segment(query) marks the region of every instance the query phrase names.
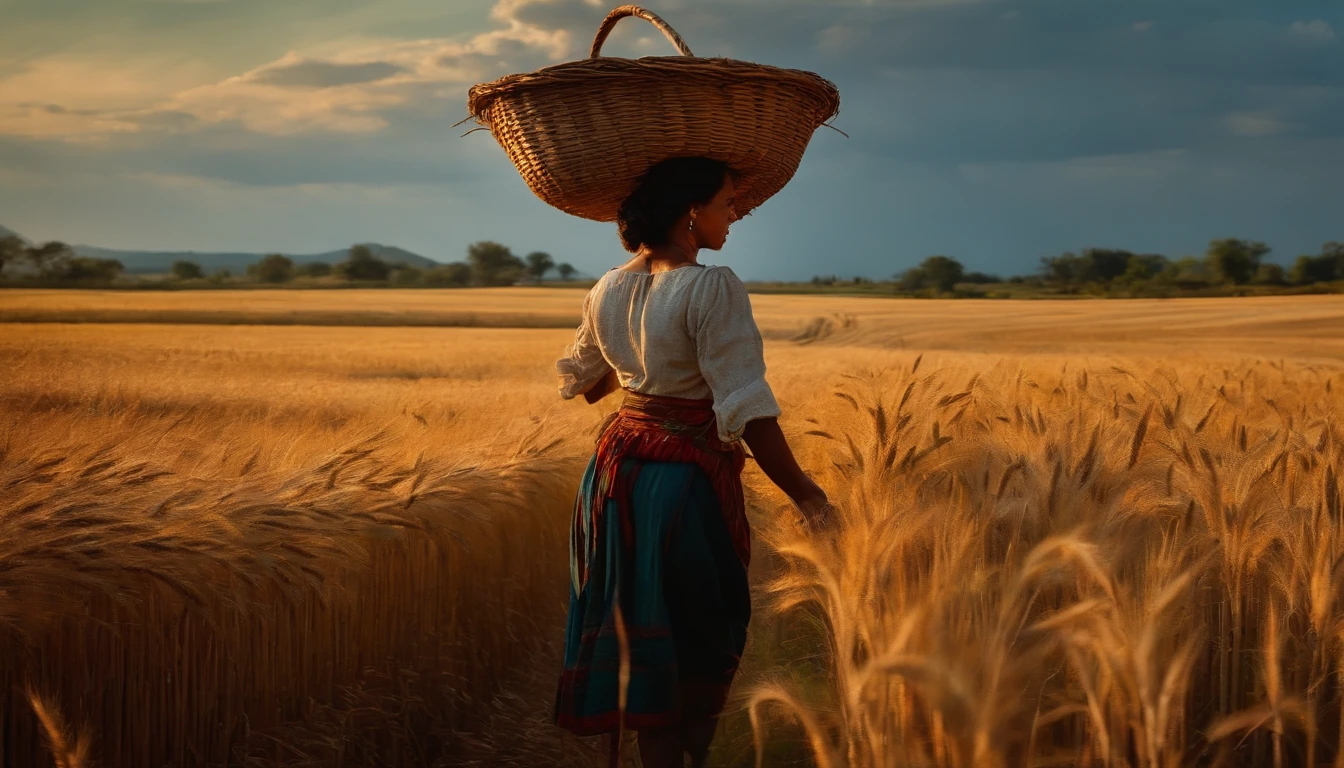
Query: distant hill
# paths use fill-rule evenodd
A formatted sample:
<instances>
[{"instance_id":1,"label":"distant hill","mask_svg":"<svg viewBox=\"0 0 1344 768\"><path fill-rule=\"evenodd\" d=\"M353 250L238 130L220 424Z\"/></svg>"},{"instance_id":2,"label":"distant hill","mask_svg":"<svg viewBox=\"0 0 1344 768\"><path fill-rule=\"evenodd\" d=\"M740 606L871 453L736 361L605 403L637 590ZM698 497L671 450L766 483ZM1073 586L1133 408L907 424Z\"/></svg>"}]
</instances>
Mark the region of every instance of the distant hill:
<instances>
[{"instance_id":1,"label":"distant hill","mask_svg":"<svg viewBox=\"0 0 1344 768\"><path fill-rule=\"evenodd\" d=\"M170 271L172 263L179 260L195 262L208 274L224 268L235 274L243 274L248 266L257 262L267 254L261 253L173 251L136 251L111 249L76 244L73 248L78 255L93 258L116 259L123 264L128 274L162 273ZM391 263L399 263L422 268L437 266L438 262L400 248L373 243L366 244L376 258ZM348 248L313 254L283 254L298 264L321 262L333 264L346 260Z\"/></svg>"},{"instance_id":2,"label":"distant hill","mask_svg":"<svg viewBox=\"0 0 1344 768\"><path fill-rule=\"evenodd\" d=\"M86 245L73 245L73 251L81 257L115 259L123 264L126 274L168 273L174 261L182 260L195 262L208 274L220 269L226 269L236 274L243 274L248 266L258 262L266 253L171 251L142 251L111 249ZM375 257L392 264L403 264L424 268L438 266L439 262L397 247L373 243L365 243ZM312 254L284 254L297 264L320 262L333 264L346 260L349 248ZM18 233L0 224L0 238L12 235L23 237Z\"/></svg>"}]
</instances>

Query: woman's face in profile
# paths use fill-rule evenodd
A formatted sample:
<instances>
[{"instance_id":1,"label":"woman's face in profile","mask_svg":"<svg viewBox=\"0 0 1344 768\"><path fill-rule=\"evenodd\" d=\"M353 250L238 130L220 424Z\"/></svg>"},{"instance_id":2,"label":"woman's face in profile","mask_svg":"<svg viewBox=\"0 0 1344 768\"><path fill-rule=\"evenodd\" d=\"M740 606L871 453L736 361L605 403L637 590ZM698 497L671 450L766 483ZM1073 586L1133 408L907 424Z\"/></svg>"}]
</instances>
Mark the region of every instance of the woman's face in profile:
<instances>
[{"instance_id":1,"label":"woman's face in profile","mask_svg":"<svg viewBox=\"0 0 1344 768\"><path fill-rule=\"evenodd\" d=\"M731 178L726 178L722 187L713 199L706 204L698 207L695 212L695 231L700 247L712 250L722 249L728 235L730 225L737 220L735 208L735 184Z\"/></svg>"}]
</instances>

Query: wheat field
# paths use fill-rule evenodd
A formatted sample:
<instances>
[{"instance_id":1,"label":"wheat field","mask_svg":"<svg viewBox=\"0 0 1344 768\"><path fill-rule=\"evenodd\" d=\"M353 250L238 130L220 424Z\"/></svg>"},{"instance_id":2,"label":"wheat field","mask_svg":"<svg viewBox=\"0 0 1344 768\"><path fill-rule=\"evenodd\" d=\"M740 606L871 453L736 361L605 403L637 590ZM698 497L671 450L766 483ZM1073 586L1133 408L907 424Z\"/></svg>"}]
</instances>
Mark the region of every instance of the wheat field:
<instances>
[{"instance_id":1,"label":"wheat field","mask_svg":"<svg viewBox=\"0 0 1344 768\"><path fill-rule=\"evenodd\" d=\"M1344 606L1336 598L1343 575L1344 303L1333 297L1102 302L910 301L789 296L752 297L785 427L803 462L840 505L843 522L830 536L807 536L753 463L744 477L755 534L755 610L743 672L711 759L717 766L1344 765ZM552 363L569 339L580 292L540 288L467 291L276 291L155 294L5 291L0 302L0 761L7 765L250 766L595 765L595 745L557 734L546 722L564 605L565 533L577 478L613 397L596 406L557 400ZM250 324L267 312L320 321Z\"/></svg>"}]
</instances>

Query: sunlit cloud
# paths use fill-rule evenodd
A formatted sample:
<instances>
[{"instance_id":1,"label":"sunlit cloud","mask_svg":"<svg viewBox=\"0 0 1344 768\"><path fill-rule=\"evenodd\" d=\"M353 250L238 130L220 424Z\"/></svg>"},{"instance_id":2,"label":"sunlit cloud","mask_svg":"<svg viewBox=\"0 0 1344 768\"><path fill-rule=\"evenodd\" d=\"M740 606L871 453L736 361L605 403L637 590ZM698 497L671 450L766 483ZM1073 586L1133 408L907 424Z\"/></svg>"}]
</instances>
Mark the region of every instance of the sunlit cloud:
<instances>
[{"instance_id":1,"label":"sunlit cloud","mask_svg":"<svg viewBox=\"0 0 1344 768\"><path fill-rule=\"evenodd\" d=\"M355 38L325 42L310 52L289 51L283 57L222 81L182 86L183 75L164 79L161 65L135 68L108 67L95 60L55 59L33 62L21 72L0 82L0 134L80 140L102 135L155 131L193 130L213 124L235 124L258 134L285 135L309 132L374 133L388 126L384 110L415 105L425 99L462 98L463 86L513 70L524 71L563 59L571 50L569 30L546 28L525 17L540 6L557 6L561 12L587 8L586 0L499 0L489 16L499 27L462 40L440 38L409 40Z\"/></svg>"},{"instance_id":2,"label":"sunlit cloud","mask_svg":"<svg viewBox=\"0 0 1344 768\"><path fill-rule=\"evenodd\" d=\"M200 75L198 67L169 67L160 59L112 62L84 57L58 55L28 61L14 74L0 81L0 134L36 137L66 137L133 132L140 128L134 117L135 111L162 98L166 90L185 86Z\"/></svg>"}]
</instances>

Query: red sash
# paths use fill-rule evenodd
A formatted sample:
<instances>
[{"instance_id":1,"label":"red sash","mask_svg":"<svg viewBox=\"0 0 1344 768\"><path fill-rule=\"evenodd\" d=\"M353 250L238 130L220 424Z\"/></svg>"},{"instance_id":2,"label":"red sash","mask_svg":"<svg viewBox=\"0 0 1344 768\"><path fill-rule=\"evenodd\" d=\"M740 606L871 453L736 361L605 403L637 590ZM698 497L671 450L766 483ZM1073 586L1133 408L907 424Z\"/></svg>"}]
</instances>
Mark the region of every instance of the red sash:
<instances>
[{"instance_id":1,"label":"red sash","mask_svg":"<svg viewBox=\"0 0 1344 768\"><path fill-rule=\"evenodd\" d=\"M745 452L738 442L726 443L718 439L716 421L711 400L695 400L642 394L627 390L622 405L606 425L597 441L594 492L588 526L573 526L573 552L585 554L578 558L578 587L587 582L588 565L603 534L605 501L615 500L623 545L633 547L634 528L631 505L637 472L617 472L624 459L632 458L644 461L694 463L701 467L710 479L737 554L745 569L750 560L750 534L740 476L745 463ZM583 527L589 532L587 541L581 541Z\"/></svg>"}]
</instances>

